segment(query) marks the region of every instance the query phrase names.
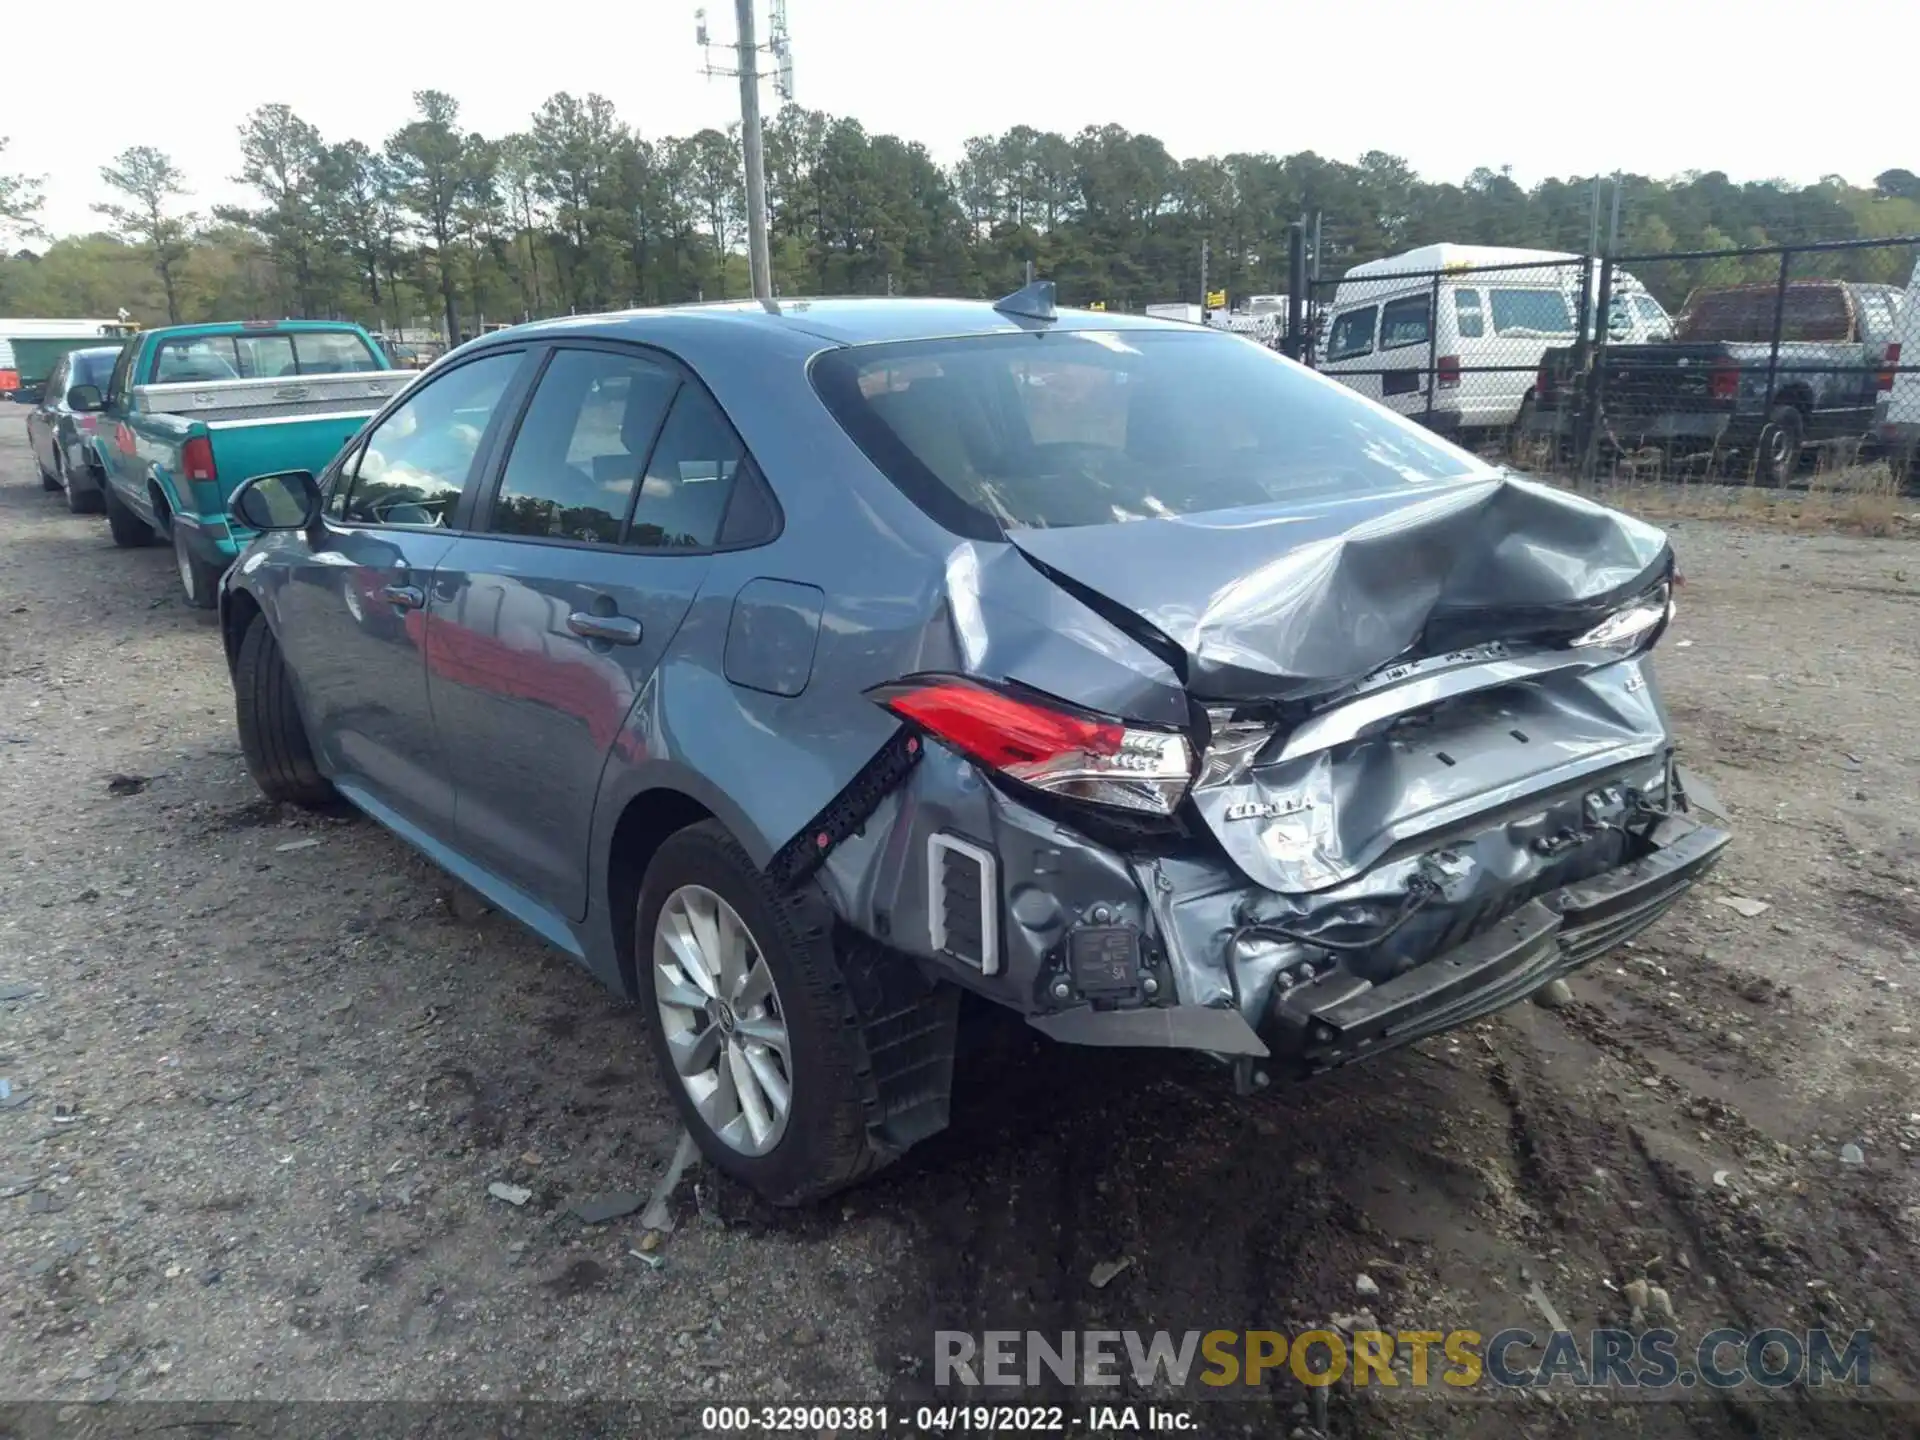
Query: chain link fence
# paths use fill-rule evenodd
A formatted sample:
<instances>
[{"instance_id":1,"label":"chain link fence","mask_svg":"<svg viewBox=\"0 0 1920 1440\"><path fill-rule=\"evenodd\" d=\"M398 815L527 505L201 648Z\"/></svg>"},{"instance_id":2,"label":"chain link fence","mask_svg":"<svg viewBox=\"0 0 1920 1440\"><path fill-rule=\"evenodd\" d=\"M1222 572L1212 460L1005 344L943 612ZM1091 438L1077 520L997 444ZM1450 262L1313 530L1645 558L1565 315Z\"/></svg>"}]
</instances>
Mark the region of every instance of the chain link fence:
<instances>
[{"instance_id":1,"label":"chain link fence","mask_svg":"<svg viewBox=\"0 0 1920 1440\"><path fill-rule=\"evenodd\" d=\"M1479 452L1540 473L1588 481L1693 479L1780 486L1866 463L1884 463L1896 481L1920 485L1920 237L1583 258L1468 246L1433 246L1363 265L1312 286L1302 334L1287 337L1288 346L1330 377Z\"/></svg>"}]
</instances>

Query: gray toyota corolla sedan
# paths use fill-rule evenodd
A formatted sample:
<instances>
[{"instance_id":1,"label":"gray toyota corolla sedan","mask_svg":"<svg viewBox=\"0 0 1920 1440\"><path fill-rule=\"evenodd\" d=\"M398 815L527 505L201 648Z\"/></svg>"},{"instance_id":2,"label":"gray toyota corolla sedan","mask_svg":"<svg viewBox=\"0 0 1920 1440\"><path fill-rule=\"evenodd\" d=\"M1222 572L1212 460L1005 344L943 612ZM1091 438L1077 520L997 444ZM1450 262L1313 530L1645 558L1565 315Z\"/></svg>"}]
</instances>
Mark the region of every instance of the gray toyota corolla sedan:
<instances>
[{"instance_id":1,"label":"gray toyota corolla sedan","mask_svg":"<svg viewBox=\"0 0 1920 1440\"><path fill-rule=\"evenodd\" d=\"M1718 858L1730 839L1676 761L1649 654L1673 615L1674 558L1662 532L1587 501L1505 473L1248 340L1194 326L1056 309L1044 283L996 304L888 299L717 305L554 320L486 336L440 363L373 419L324 474L258 477L235 494L233 522L262 532L222 582L220 609L246 761L269 797L310 805L343 796L640 1005L668 1083L709 1160L778 1203L802 1202L859 1179L946 1124L960 991L988 997L1064 1043L1184 1049L1216 1058L1241 1092L1363 1058L1509 1005L1652 923Z\"/></svg>"}]
</instances>

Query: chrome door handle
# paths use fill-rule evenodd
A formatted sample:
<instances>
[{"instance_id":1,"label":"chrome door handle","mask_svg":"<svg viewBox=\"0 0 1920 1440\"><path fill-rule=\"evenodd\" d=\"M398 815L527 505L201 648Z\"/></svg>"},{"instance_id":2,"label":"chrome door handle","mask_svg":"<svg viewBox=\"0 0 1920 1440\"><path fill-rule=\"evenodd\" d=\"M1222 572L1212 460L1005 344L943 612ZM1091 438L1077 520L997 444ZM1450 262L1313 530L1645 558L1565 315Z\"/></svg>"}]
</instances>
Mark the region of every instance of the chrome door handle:
<instances>
[{"instance_id":1,"label":"chrome door handle","mask_svg":"<svg viewBox=\"0 0 1920 1440\"><path fill-rule=\"evenodd\" d=\"M420 587L409 585L390 585L383 588L382 597L397 607L404 609L422 609L426 603L425 593Z\"/></svg>"},{"instance_id":2,"label":"chrome door handle","mask_svg":"<svg viewBox=\"0 0 1920 1440\"><path fill-rule=\"evenodd\" d=\"M644 634L640 621L621 615L600 615L577 610L568 616L567 627L574 634L582 638L616 644L631 645L640 643Z\"/></svg>"}]
</instances>

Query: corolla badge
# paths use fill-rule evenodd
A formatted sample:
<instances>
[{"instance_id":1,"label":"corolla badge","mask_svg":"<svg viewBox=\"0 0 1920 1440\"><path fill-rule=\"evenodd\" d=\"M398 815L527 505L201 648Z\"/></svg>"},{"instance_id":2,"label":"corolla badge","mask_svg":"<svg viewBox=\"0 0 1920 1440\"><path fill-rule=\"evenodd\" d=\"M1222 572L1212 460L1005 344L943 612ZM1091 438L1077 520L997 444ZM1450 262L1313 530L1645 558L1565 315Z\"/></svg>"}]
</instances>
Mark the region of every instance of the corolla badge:
<instances>
[{"instance_id":1,"label":"corolla badge","mask_svg":"<svg viewBox=\"0 0 1920 1440\"><path fill-rule=\"evenodd\" d=\"M1224 818L1228 821L1277 818L1303 813L1314 808L1313 801L1301 798L1291 798L1277 801L1254 801L1238 802L1227 807Z\"/></svg>"}]
</instances>

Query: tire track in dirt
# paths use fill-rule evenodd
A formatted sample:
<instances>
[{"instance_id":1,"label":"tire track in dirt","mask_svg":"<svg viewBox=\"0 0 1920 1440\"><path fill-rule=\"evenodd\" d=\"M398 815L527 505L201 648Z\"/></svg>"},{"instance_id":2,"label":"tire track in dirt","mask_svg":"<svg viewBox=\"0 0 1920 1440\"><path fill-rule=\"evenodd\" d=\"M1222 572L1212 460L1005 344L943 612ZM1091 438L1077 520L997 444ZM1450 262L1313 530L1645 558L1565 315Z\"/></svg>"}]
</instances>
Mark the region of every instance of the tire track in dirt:
<instances>
[{"instance_id":1,"label":"tire track in dirt","mask_svg":"<svg viewBox=\"0 0 1920 1440\"><path fill-rule=\"evenodd\" d=\"M1844 1334L1865 1323L1875 1332L1876 1392L1884 1399L1903 1392L1912 1368L1913 1303L1903 1294L1875 1290L1852 1310L1837 1299L1831 1282L1805 1289L1808 1278L1843 1277L1850 1284L1899 1255L1911 1263L1914 1249L1887 1220L1884 1198L1847 1194L1838 1215L1805 1204L1810 1177L1788 1150L1723 1101L1695 1098L1662 1074L1654 1113L1636 1122L1594 1115L1592 1105L1649 1071L1646 1052L1608 1030L1593 1007L1576 1005L1560 1013L1568 1029L1627 1070L1571 1095L1535 1050L1511 1045L1488 1064L1490 1080L1510 1111L1516 1160L1523 1183L1563 1244L1588 1237L1603 1258L1616 1291L1635 1277L1685 1289L1674 1308L1682 1314L1680 1355L1707 1330L1723 1324L1751 1333L1776 1326L1799 1330L1827 1325ZM1722 1428L1703 1430L1699 1405L1681 1406L1698 1432L1775 1437L1911 1435L1904 1407L1838 1402L1799 1383L1771 1395L1712 1393ZM1699 1122L1710 1125L1754 1167L1728 1174L1726 1185L1703 1184L1697 1172L1709 1160L1681 1131ZM1880 1243L1861 1243L1852 1216L1863 1211ZM1627 1323L1625 1298L1601 1323ZM1703 1303L1713 1323L1700 1318Z\"/></svg>"}]
</instances>

